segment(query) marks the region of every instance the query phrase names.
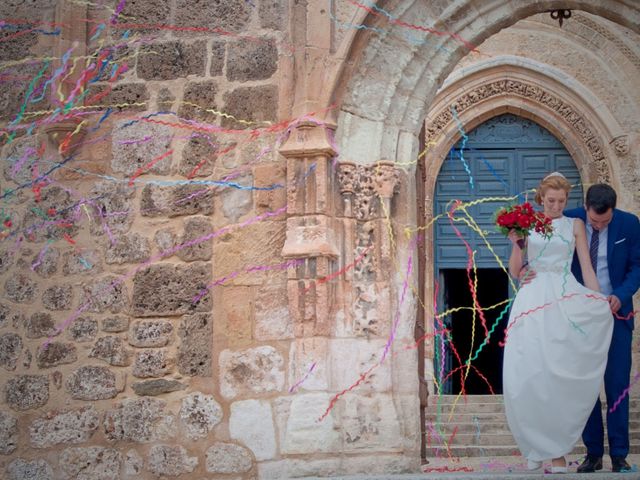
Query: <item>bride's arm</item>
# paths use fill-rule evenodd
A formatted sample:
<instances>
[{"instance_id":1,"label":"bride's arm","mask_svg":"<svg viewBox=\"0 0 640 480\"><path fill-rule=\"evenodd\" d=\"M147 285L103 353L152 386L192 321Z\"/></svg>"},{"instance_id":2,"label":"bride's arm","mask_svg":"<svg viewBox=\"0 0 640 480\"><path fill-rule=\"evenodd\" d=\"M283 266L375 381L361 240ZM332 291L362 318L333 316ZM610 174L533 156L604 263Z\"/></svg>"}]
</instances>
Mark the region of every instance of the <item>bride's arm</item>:
<instances>
[{"instance_id":1,"label":"bride's arm","mask_svg":"<svg viewBox=\"0 0 640 480\"><path fill-rule=\"evenodd\" d=\"M512 249L511 254L509 260L509 273L513 278L518 279L524 262L523 253L522 249L517 245L517 240L522 237L517 235L515 231L511 230L508 236L512 243Z\"/></svg>"},{"instance_id":2,"label":"bride's arm","mask_svg":"<svg viewBox=\"0 0 640 480\"><path fill-rule=\"evenodd\" d=\"M587 244L585 223L581 219L577 218L574 221L574 233L576 241L576 249L585 286L595 291L600 292L599 284L590 259L589 250Z\"/></svg>"}]
</instances>

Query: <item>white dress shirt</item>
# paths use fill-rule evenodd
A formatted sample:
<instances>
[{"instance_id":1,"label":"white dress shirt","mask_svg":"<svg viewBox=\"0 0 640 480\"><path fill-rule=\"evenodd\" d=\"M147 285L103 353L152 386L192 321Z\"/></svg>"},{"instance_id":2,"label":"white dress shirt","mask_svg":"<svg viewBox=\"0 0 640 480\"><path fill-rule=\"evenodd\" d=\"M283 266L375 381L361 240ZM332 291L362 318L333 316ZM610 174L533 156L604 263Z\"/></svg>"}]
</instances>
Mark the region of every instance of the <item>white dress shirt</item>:
<instances>
[{"instance_id":1,"label":"white dress shirt","mask_svg":"<svg viewBox=\"0 0 640 480\"><path fill-rule=\"evenodd\" d=\"M599 241L597 259L597 271L596 273L598 282L602 293L606 295L610 295L613 289L610 281L607 257L608 226L600 230L599 237ZM593 229L590 223L587 221L586 225L587 237L587 245L590 245Z\"/></svg>"}]
</instances>

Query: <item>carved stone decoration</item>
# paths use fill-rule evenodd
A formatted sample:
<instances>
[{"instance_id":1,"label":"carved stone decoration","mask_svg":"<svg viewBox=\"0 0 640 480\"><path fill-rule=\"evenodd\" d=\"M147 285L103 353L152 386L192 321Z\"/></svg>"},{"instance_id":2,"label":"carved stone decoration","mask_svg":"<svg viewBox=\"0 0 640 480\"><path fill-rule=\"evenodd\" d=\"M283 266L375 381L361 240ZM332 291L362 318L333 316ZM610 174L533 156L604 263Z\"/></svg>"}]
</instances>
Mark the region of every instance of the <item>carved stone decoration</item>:
<instances>
[{"instance_id":1,"label":"carved stone decoration","mask_svg":"<svg viewBox=\"0 0 640 480\"><path fill-rule=\"evenodd\" d=\"M578 134L585 144L591 156L594 169L597 173L599 182L610 183L611 175L605 159L602 143L597 135L596 130L586 118L572 106L553 94L546 91L541 87L518 80L508 80L502 79L475 88L466 92L433 117L425 129L426 143L433 141L440 136L454 119L452 113L452 108L459 114L488 98L501 95L509 95L529 99L546 106L566 120ZM618 148L617 138L614 142L614 147L619 155L626 155L623 140Z\"/></svg>"},{"instance_id":2,"label":"carved stone decoration","mask_svg":"<svg viewBox=\"0 0 640 480\"><path fill-rule=\"evenodd\" d=\"M392 162L382 161L372 165L358 165L348 162L340 162L338 170L339 191L346 197L354 197L348 201L351 208L351 201L353 213L345 208L344 215L348 217L354 216L358 220L369 220L380 217L383 213L379 207L379 197L387 201L398 191L400 183L398 171Z\"/></svg>"},{"instance_id":3,"label":"carved stone decoration","mask_svg":"<svg viewBox=\"0 0 640 480\"><path fill-rule=\"evenodd\" d=\"M623 157L628 154L630 149L628 135L624 135L618 137L613 140L612 144L618 156Z\"/></svg>"}]
</instances>

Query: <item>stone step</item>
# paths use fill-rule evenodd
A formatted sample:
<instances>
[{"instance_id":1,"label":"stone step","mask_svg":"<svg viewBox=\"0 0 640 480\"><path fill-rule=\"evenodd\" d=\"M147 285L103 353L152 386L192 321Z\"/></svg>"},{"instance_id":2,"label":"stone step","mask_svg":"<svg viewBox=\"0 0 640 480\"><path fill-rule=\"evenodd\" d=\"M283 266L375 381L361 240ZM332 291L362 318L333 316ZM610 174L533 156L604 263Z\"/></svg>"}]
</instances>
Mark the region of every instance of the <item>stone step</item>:
<instances>
[{"instance_id":1,"label":"stone step","mask_svg":"<svg viewBox=\"0 0 640 480\"><path fill-rule=\"evenodd\" d=\"M427 458L444 457L448 457L450 452L451 457L480 457L484 456L488 457L507 456L515 455L520 456L517 446L513 445L471 446L462 446L456 445L450 446L448 452L446 448L442 447L438 447L431 445L427 450ZM586 452L585 446L579 445L572 451L571 455L584 455ZM630 454L640 454L640 444L630 444Z\"/></svg>"},{"instance_id":2,"label":"stone step","mask_svg":"<svg viewBox=\"0 0 640 480\"><path fill-rule=\"evenodd\" d=\"M455 395L445 395L437 397L430 397L427 411L434 411L449 412L455 405L455 411L463 413L468 411L489 412L499 412L504 411L504 404L502 395L470 395L458 397ZM635 397L630 398L630 411L636 412L640 412L640 399ZM601 408L606 409L606 405L604 403Z\"/></svg>"},{"instance_id":3,"label":"stone step","mask_svg":"<svg viewBox=\"0 0 640 480\"><path fill-rule=\"evenodd\" d=\"M464 446L478 446L482 447L506 445L517 445L510 432L500 433L488 433L481 430L480 434L474 433L460 433L458 430L453 437L453 431L449 436L441 434L443 433L427 435L428 442L433 446L443 446L445 441L449 442L449 445ZM630 443L635 445L640 446L640 431L630 432Z\"/></svg>"},{"instance_id":4,"label":"stone step","mask_svg":"<svg viewBox=\"0 0 640 480\"><path fill-rule=\"evenodd\" d=\"M493 419L487 422L479 417L477 423L472 420L474 416L470 416L468 420L455 419L457 421L447 422L441 418L440 423L436 423L436 419L427 418L427 422L431 422L431 425L444 435L451 435L456 428L459 433L476 433L479 429L481 434L488 433L509 433L509 429L506 420L500 421ZM630 434L640 432L640 420L630 420Z\"/></svg>"}]
</instances>

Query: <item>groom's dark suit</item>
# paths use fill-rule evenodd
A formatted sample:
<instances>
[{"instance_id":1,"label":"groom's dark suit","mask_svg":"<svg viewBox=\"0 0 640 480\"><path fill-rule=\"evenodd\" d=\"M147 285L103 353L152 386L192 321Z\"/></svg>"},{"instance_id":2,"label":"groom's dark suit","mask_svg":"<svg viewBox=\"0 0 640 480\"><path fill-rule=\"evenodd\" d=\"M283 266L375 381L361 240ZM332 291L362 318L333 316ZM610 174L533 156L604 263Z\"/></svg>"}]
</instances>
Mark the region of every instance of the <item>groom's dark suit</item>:
<instances>
[{"instance_id":1,"label":"groom's dark suit","mask_svg":"<svg viewBox=\"0 0 640 480\"><path fill-rule=\"evenodd\" d=\"M632 333L634 326L633 316L629 319L619 319L633 313L632 297L640 287L640 222L635 215L614 208L612 220L607 227L607 262L613 294L620 300L622 305L614 319L614 327L604 379L607 402L607 425L610 456L626 457L629 449L629 397L627 394L613 412L609 411L620 396L629 385L631 368ZM583 439L589 454L602 458L604 451L604 434L600 400L598 400L583 431ZM587 223L586 212L583 207L563 212L566 216L581 219ZM572 270L576 278L582 283L582 276L577 258L574 258Z\"/></svg>"}]
</instances>

